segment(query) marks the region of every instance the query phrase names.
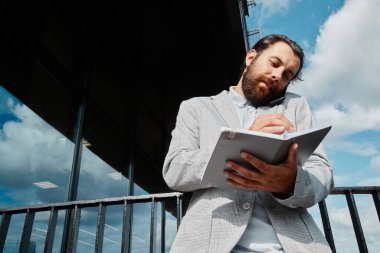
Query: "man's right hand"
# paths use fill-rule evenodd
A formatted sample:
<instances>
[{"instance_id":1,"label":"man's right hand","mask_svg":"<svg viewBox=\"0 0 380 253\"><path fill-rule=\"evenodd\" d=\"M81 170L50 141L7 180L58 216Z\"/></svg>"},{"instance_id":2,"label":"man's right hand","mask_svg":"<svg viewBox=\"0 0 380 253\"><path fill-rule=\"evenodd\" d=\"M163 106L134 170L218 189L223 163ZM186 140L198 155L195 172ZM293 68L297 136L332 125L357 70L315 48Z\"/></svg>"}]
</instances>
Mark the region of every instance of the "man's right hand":
<instances>
[{"instance_id":1,"label":"man's right hand","mask_svg":"<svg viewBox=\"0 0 380 253\"><path fill-rule=\"evenodd\" d=\"M283 134L285 131L290 132L294 132L295 130L293 125L283 114L278 113L274 114L262 115L256 118L249 130L277 134Z\"/></svg>"}]
</instances>

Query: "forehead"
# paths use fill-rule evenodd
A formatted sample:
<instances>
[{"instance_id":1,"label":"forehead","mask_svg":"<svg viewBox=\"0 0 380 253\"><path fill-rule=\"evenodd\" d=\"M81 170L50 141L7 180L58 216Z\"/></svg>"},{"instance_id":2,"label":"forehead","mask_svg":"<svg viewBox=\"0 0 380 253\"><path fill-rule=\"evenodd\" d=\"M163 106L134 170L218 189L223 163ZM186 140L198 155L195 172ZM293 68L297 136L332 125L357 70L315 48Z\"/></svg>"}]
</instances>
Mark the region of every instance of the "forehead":
<instances>
[{"instance_id":1,"label":"forehead","mask_svg":"<svg viewBox=\"0 0 380 253\"><path fill-rule=\"evenodd\" d=\"M300 60L298 56L295 55L292 49L287 43L283 42L278 42L272 45L262 52L262 56L266 56L268 58L278 58L283 63L286 68L290 69L293 73L297 73L300 64Z\"/></svg>"}]
</instances>

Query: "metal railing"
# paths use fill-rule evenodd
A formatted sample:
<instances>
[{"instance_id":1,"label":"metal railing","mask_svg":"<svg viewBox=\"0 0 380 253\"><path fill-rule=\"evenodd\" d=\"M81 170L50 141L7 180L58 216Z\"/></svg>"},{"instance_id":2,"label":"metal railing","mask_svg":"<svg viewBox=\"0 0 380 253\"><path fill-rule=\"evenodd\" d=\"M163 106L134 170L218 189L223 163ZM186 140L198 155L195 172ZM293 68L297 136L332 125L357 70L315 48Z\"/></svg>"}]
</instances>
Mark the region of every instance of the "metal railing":
<instances>
[{"instance_id":1,"label":"metal railing","mask_svg":"<svg viewBox=\"0 0 380 253\"><path fill-rule=\"evenodd\" d=\"M2 220L0 226L0 252L3 252L4 247L12 215L26 213L19 249L19 253L27 253L30 241L35 214L39 212L50 211L50 216L47 230L45 243L43 252L47 253L52 251L56 225L59 210L71 210L72 217L69 232L69 238L66 252L76 252L76 246L78 239L78 234L81 216L81 208L98 207L97 225L96 226L95 253L101 253L102 249L104 236L105 218L106 207L114 205L123 205L123 218L122 233L121 252L126 253L130 251L130 244L131 233L129 215L131 205L137 203L142 203L151 202L150 233L150 241L149 252L156 252L155 246L156 242L157 208L157 202L161 202L162 211L161 212L161 252L165 252L165 202L176 199L177 223L177 230L181 221L182 213L182 193L163 193L157 194L113 198L56 203L1 209L0 210L0 215L2 215Z\"/></svg>"},{"instance_id":2,"label":"metal railing","mask_svg":"<svg viewBox=\"0 0 380 253\"><path fill-rule=\"evenodd\" d=\"M161 223L161 252L165 252L165 202L175 198L176 202L177 230L181 221L182 213L182 193L163 193L158 194L91 200L46 204L4 209L0 209L0 215L2 215L2 220L0 226L0 252L3 251L4 245L12 215L22 213L26 213L19 250L19 253L27 252L30 240L35 214L39 212L50 211L50 215L44 248L44 252L51 252L52 249L58 212L60 210L72 210L72 222L69 229L69 238L67 252L75 252L78 239L78 233L80 222L81 209L87 207L98 207L98 213L96 229L95 249L94 252L101 253L103 244L106 206L123 205L123 219L122 234L121 253L127 253L130 249L130 240L131 236L129 214L131 204L151 202L150 233L149 248L149 252L155 252L157 216L157 202L162 202ZM379 221L380 221L380 187L338 187L334 188L330 195L344 195L346 198L359 250L362 253L368 252L367 246L359 216L354 196L356 194L363 194L372 195ZM330 245L333 252L336 252L335 244L325 201L319 202L319 208L326 238Z\"/></svg>"},{"instance_id":3,"label":"metal railing","mask_svg":"<svg viewBox=\"0 0 380 253\"><path fill-rule=\"evenodd\" d=\"M345 195L347 202L356 238L360 253L364 253L368 252L368 250L365 238L359 216L354 196L354 194L363 194L372 195L377 214L380 222L380 187L335 187L329 195ZM319 205L325 236L333 252L335 253L336 249L332 232L329 218L325 201L320 201Z\"/></svg>"}]
</instances>

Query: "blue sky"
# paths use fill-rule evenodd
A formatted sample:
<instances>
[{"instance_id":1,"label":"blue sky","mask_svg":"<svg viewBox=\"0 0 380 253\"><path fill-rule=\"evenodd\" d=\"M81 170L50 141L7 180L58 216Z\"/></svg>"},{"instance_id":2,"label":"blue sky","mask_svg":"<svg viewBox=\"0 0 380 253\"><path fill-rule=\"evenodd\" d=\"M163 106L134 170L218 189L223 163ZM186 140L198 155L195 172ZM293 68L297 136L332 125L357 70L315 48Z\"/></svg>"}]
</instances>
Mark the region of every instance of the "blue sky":
<instances>
[{"instance_id":1,"label":"blue sky","mask_svg":"<svg viewBox=\"0 0 380 253\"><path fill-rule=\"evenodd\" d=\"M263 36L273 33L285 34L297 42L303 47L306 54L306 62L303 72L302 81L290 86L289 90L305 96L308 100L314 113L315 120L321 125L332 125L333 129L323 142L333 167L336 186L380 186L380 104L379 100L380 90L380 17L377 13L380 9L380 1L374 0L293 0L256 0L257 6L250 8L251 15L247 20L252 30L260 27ZM358 252L350 218L344 197L328 197L327 202L338 252ZM377 239L380 235L380 227L371 197L359 196L356 199L368 246L370 252L380 252L380 244ZM318 211L314 208L310 211L315 215ZM317 223L321 221L316 217Z\"/></svg>"},{"instance_id":2,"label":"blue sky","mask_svg":"<svg viewBox=\"0 0 380 253\"><path fill-rule=\"evenodd\" d=\"M306 53L306 63L304 69L303 81L290 86L289 90L298 93L307 97L319 124L333 124L333 130L326 140L325 145L330 159L333 165L336 178L336 186L380 185L379 127L380 119L375 115L380 109L376 96L380 95L378 85L372 81L377 79L367 77L372 70L374 74L380 66L377 60L380 56L379 52L374 53L374 48L369 46L377 39L369 33L365 38L369 47L360 49L360 54L366 57L355 57L352 53L358 51L358 44L353 43L360 41L361 35L365 35L363 30L379 31L379 18L375 15L368 15L364 12L380 6L376 1L366 0L362 1L354 0L349 1L337 0L330 1L326 0L315 1L307 0L288 1L284 0L273 0L263 1L257 0L257 7L250 7L251 15L247 20L251 28L260 28L263 36L273 33L285 34L299 43ZM363 29L363 20L368 19L370 28ZM374 112L370 116L366 117L367 112ZM333 66L329 65L332 61L338 64ZM360 14L352 14L352 10L357 12ZM346 79L352 79L359 82L350 81ZM376 65L368 64L375 61ZM355 20L361 18L361 23ZM359 121L358 114L362 114ZM325 43L329 48L323 47ZM357 68L359 62L361 67Z\"/></svg>"}]
</instances>

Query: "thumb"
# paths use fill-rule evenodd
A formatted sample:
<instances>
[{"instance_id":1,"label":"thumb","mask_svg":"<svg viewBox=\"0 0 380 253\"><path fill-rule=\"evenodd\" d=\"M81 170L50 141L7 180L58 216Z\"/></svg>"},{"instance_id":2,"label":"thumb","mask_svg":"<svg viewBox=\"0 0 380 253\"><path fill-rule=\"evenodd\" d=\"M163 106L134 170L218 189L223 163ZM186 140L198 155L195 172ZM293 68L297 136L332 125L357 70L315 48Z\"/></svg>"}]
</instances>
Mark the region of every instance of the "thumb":
<instances>
[{"instance_id":1,"label":"thumb","mask_svg":"<svg viewBox=\"0 0 380 253\"><path fill-rule=\"evenodd\" d=\"M298 145L297 143L293 143L289 149L288 156L288 161L290 164L294 164L297 165L297 155Z\"/></svg>"}]
</instances>

